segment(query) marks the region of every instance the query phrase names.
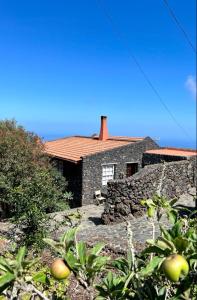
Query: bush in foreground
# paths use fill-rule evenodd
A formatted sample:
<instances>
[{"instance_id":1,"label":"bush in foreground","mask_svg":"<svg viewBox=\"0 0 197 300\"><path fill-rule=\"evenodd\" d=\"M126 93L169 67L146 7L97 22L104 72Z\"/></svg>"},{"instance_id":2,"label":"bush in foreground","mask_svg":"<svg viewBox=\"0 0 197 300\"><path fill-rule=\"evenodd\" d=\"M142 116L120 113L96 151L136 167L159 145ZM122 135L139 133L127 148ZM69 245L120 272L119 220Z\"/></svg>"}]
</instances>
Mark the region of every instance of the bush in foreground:
<instances>
[{"instance_id":1,"label":"bush in foreground","mask_svg":"<svg viewBox=\"0 0 197 300\"><path fill-rule=\"evenodd\" d=\"M160 223L161 234L157 239L153 238L148 241L145 249L140 253L135 253L132 236L132 230L129 222L127 223L128 241L128 252L126 257L120 257L114 260L110 260L110 258L102 253L105 244L99 243L93 247L89 247L82 241L78 242L76 236L77 228L72 228L66 232L61 239L57 241L50 239L43 240L52 248L54 256L60 258L72 274L64 280L54 280L49 268L43 267L32 267L31 263L27 262L25 256L25 249L21 248L15 257L11 259L5 258L0 258L0 290L7 300L12 295L14 290L19 300L21 294L26 292L31 300L36 295L39 299L83 299L74 296L69 298L69 285L75 280L77 283L77 287L83 287L88 293L88 299L105 300L178 300L182 299L189 300L197 300L197 237L196 230L197 224L193 214L180 218L178 212L174 206L175 201L165 203L165 199L161 199L157 198L147 202L148 206L153 205L155 208L155 216L148 213L148 217L151 223L160 222L161 210L165 211L173 223L170 229L164 229ZM167 269L165 261L179 257L177 264L168 264ZM163 201L163 207L157 205L158 201ZM171 276L174 271L178 277ZM153 236L154 238L154 225L153 227ZM170 207L169 203L174 207Z\"/></svg>"},{"instance_id":2,"label":"bush in foreground","mask_svg":"<svg viewBox=\"0 0 197 300\"><path fill-rule=\"evenodd\" d=\"M0 121L0 204L2 217L10 217L21 225L25 233L26 243L31 244L36 241L41 241L44 235L47 215L46 213L59 210L60 207L67 205L66 199L68 195L66 192L66 184L65 180L61 175L50 163L49 159L44 152L44 146L40 138L33 133L27 131L22 127L17 125L16 121Z\"/></svg>"}]
</instances>

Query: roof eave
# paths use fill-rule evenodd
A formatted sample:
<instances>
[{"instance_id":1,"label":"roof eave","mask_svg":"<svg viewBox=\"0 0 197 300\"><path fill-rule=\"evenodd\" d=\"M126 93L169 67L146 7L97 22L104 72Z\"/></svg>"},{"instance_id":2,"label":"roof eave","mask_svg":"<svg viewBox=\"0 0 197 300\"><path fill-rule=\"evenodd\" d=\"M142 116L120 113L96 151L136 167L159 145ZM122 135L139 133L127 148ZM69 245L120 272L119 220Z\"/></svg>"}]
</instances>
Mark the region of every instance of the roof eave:
<instances>
[{"instance_id":1,"label":"roof eave","mask_svg":"<svg viewBox=\"0 0 197 300\"><path fill-rule=\"evenodd\" d=\"M80 157L80 160L74 160L63 157L56 155L51 154L46 152L47 155L53 158L57 158L62 160L71 162L76 164L80 162L82 160Z\"/></svg>"}]
</instances>

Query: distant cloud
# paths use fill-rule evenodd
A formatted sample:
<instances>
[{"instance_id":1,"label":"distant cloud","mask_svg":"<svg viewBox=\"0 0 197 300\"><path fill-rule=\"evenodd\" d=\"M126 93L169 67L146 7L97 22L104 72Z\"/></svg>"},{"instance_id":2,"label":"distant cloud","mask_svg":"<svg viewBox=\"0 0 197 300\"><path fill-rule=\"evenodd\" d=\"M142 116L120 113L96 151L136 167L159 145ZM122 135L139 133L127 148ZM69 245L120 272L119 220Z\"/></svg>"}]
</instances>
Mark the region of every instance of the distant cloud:
<instances>
[{"instance_id":1,"label":"distant cloud","mask_svg":"<svg viewBox=\"0 0 197 300\"><path fill-rule=\"evenodd\" d=\"M186 80L185 82L185 86L190 92L195 99L196 97L196 89L197 91L196 82L196 78L194 76L190 75L189 75Z\"/></svg>"}]
</instances>

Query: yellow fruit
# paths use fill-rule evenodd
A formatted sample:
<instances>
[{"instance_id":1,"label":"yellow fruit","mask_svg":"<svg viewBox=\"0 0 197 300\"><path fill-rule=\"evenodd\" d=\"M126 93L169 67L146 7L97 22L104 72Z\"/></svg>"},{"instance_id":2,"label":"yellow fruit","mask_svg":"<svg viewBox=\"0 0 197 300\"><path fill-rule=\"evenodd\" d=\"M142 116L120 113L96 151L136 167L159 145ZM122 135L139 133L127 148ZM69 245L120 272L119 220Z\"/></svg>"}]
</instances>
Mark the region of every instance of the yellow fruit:
<instances>
[{"instance_id":1,"label":"yellow fruit","mask_svg":"<svg viewBox=\"0 0 197 300\"><path fill-rule=\"evenodd\" d=\"M51 266L51 273L54 278L58 280L66 279L70 274L70 270L69 269L65 263L63 259L59 258L58 258L54 260Z\"/></svg>"},{"instance_id":2,"label":"yellow fruit","mask_svg":"<svg viewBox=\"0 0 197 300\"><path fill-rule=\"evenodd\" d=\"M189 266L185 258L182 256L178 254L173 254L166 258L162 264L162 268L164 273L168 279L174 282L175 282L179 281L180 277L186 276L188 274L189 270Z\"/></svg>"}]
</instances>

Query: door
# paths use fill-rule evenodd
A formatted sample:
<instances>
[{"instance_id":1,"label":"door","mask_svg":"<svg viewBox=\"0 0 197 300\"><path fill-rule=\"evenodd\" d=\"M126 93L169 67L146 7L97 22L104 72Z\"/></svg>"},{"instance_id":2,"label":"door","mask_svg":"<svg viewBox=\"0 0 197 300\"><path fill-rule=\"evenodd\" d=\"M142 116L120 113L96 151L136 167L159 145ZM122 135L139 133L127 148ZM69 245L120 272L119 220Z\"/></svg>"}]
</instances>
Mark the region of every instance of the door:
<instances>
[{"instance_id":1,"label":"door","mask_svg":"<svg viewBox=\"0 0 197 300\"><path fill-rule=\"evenodd\" d=\"M138 163L127 163L126 176L129 177L136 173L138 170Z\"/></svg>"}]
</instances>

